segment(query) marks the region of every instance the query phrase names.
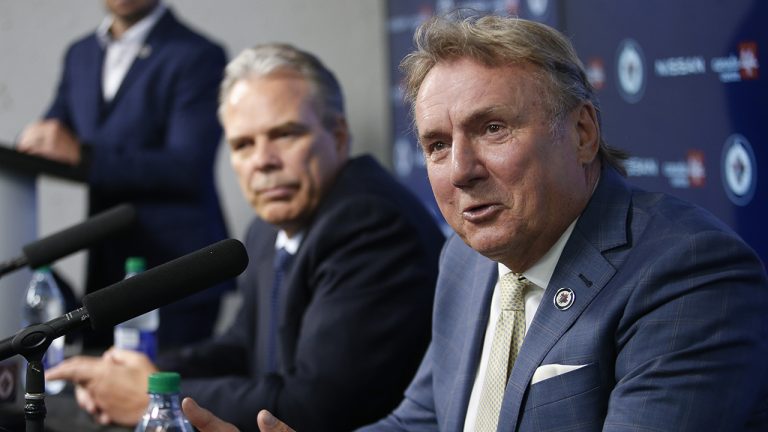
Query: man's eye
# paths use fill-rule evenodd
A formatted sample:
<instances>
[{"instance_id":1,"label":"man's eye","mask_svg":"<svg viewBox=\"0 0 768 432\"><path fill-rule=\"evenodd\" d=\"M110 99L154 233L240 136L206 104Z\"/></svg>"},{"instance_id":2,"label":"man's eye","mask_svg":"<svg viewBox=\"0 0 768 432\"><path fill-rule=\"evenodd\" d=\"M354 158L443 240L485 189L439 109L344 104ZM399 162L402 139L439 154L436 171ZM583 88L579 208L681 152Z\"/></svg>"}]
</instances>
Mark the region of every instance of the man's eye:
<instances>
[{"instance_id":1,"label":"man's eye","mask_svg":"<svg viewBox=\"0 0 768 432\"><path fill-rule=\"evenodd\" d=\"M487 126L487 132L490 133L496 133L501 131L502 130L502 126L499 124L491 124Z\"/></svg>"},{"instance_id":2,"label":"man's eye","mask_svg":"<svg viewBox=\"0 0 768 432\"><path fill-rule=\"evenodd\" d=\"M443 142L434 142L429 145L429 152L432 153L441 151L447 148L447 145Z\"/></svg>"},{"instance_id":3,"label":"man's eye","mask_svg":"<svg viewBox=\"0 0 768 432\"><path fill-rule=\"evenodd\" d=\"M248 147L250 143L250 141L246 140L238 140L240 141L235 141L230 143L230 146L233 151L239 151L244 149Z\"/></svg>"},{"instance_id":4,"label":"man's eye","mask_svg":"<svg viewBox=\"0 0 768 432\"><path fill-rule=\"evenodd\" d=\"M296 132L292 130L284 130L277 132L274 134L274 138L278 139L281 138L287 138L296 135Z\"/></svg>"},{"instance_id":5,"label":"man's eye","mask_svg":"<svg viewBox=\"0 0 768 432\"><path fill-rule=\"evenodd\" d=\"M297 138L307 133L307 129L299 126L289 126L272 131L270 135L270 139L292 139Z\"/></svg>"}]
</instances>

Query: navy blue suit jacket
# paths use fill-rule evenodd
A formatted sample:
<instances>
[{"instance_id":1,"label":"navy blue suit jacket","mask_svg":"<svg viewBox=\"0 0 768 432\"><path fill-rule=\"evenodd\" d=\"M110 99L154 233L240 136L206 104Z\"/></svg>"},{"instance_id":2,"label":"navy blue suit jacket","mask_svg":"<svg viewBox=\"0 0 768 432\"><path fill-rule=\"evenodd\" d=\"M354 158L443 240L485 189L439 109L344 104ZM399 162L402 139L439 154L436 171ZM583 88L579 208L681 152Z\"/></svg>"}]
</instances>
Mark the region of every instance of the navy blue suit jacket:
<instances>
[{"instance_id":1,"label":"navy blue suit jacket","mask_svg":"<svg viewBox=\"0 0 768 432\"><path fill-rule=\"evenodd\" d=\"M565 247L512 369L500 415L498 431L768 431L768 285L762 263L737 235L705 211L664 195L633 189L612 169L604 169L600 182ZM492 291L498 275L497 264L473 251L456 236L447 241L440 263L431 345L400 406L389 417L364 431L461 431L482 348ZM576 293L573 306L561 311L552 302L556 291L564 286ZM583 366L531 384L535 371L557 365Z\"/></svg>"},{"instance_id":2,"label":"navy blue suit jacket","mask_svg":"<svg viewBox=\"0 0 768 432\"><path fill-rule=\"evenodd\" d=\"M227 237L224 221L214 183L214 160L222 133L216 114L218 88L226 61L223 49L182 25L168 9L147 37L142 52L132 65L113 100L106 103L102 97L102 66L105 52L94 33L74 43L67 51L62 76L55 99L45 118L57 118L68 126L84 145L89 191L89 213L93 214L123 202L129 202L137 206L139 226L131 232L95 247L90 251L87 282L87 293L119 281L124 275L123 265L126 257L136 255L145 257L150 268ZM221 287L174 304L162 310L160 338L162 347L209 336L217 310Z\"/></svg>"},{"instance_id":3,"label":"navy blue suit jacket","mask_svg":"<svg viewBox=\"0 0 768 432\"><path fill-rule=\"evenodd\" d=\"M299 430L344 432L382 417L397 405L429 342L431 314L439 252L445 238L421 203L369 156L348 161L314 215L284 282L280 316L278 373L266 373L266 358L276 229L257 218L249 228L246 245L251 261L240 282L244 302L234 324L222 337L181 351L177 356L161 359L159 365L182 372L182 391L223 418L238 425L243 431L256 430L256 413L265 407Z\"/></svg>"}]
</instances>

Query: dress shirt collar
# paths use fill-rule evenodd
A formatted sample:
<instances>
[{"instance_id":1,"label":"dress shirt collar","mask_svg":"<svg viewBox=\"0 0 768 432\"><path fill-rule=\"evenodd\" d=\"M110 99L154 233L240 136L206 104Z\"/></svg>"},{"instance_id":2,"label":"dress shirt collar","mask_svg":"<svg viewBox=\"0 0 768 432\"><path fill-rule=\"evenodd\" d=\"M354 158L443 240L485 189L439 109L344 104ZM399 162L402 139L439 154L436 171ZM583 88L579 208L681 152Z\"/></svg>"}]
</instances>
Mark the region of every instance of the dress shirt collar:
<instances>
[{"instance_id":1,"label":"dress shirt collar","mask_svg":"<svg viewBox=\"0 0 768 432\"><path fill-rule=\"evenodd\" d=\"M288 237L284 230L279 230L275 244L276 251L283 248L292 255L295 255L303 239L304 235L303 231L298 233L292 237Z\"/></svg>"},{"instance_id":2,"label":"dress shirt collar","mask_svg":"<svg viewBox=\"0 0 768 432\"><path fill-rule=\"evenodd\" d=\"M160 0L157 5L151 13L129 28L119 40L133 43L143 43L151 30L163 14L167 9L162 0ZM105 47L115 40L109 32L114 20L114 16L108 15L102 21L96 31L96 36L102 46Z\"/></svg>"},{"instance_id":3,"label":"dress shirt collar","mask_svg":"<svg viewBox=\"0 0 768 432\"><path fill-rule=\"evenodd\" d=\"M550 281L563 250L575 227L580 217L580 216L575 219L561 235L554 245L548 251L543 257L527 270L523 274L527 279L537 286L546 289ZM498 264L499 279L504 275L512 271L502 264ZM599 176L592 190L591 195L595 191L600 180Z\"/></svg>"},{"instance_id":4,"label":"dress shirt collar","mask_svg":"<svg viewBox=\"0 0 768 432\"><path fill-rule=\"evenodd\" d=\"M568 227L563 233L557 241L548 251L543 257L527 270L523 274L528 280L537 286L546 289L553 274L566 243L570 237L575 226L579 218L577 217ZM500 263L498 264L499 278L504 275L512 271L504 265Z\"/></svg>"}]
</instances>

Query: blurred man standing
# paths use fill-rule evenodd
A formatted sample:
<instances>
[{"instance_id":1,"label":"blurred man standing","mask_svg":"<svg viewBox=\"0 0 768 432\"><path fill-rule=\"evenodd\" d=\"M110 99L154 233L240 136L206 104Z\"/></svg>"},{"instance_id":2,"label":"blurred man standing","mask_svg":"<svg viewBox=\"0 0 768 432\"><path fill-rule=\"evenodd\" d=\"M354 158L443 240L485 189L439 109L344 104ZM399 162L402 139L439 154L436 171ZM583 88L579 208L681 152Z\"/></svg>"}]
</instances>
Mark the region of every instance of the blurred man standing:
<instances>
[{"instance_id":1,"label":"blurred man standing","mask_svg":"<svg viewBox=\"0 0 768 432\"><path fill-rule=\"evenodd\" d=\"M105 0L109 14L95 32L76 42L68 49L59 86L52 105L42 120L29 125L22 134L17 146L21 151L82 167L89 187L89 215L125 202L132 203L137 209L139 221L135 229L107 243L92 248L89 255L86 292L92 292L118 281L124 276L124 260L132 255L145 257L148 267L153 267L227 237L227 233L214 182L214 162L222 131L216 119L217 90L226 61L223 49L178 21L172 11L159 0ZM204 338L211 335L217 317L220 294L234 284L228 283L161 309L159 340L161 349ZM111 340L111 332L86 335L86 346L108 347Z\"/></svg>"}]
</instances>

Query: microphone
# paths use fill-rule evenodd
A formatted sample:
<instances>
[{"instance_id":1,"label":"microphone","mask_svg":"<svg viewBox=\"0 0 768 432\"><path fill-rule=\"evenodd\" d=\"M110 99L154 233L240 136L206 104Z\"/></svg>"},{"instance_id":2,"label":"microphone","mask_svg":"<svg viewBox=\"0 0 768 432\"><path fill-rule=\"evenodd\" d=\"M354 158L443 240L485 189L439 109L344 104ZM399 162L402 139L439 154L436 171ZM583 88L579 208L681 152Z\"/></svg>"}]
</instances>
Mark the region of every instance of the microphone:
<instances>
[{"instance_id":1,"label":"microphone","mask_svg":"<svg viewBox=\"0 0 768 432\"><path fill-rule=\"evenodd\" d=\"M137 217L135 208L128 204L122 204L97 214L83 222L28 244L22 247L23 254L9 261L0 263L0 276L27 265L34 268L49 264L56 260L100 241L113 234L129 227L134 223Z\"/></svg>"},{"instance_id":2,"label":"microphone","mask_svg":"<svg viewBox=\"0 0 768 432\"><path fill-rule=\"evenodd\" d=\"M105 329L137 316L166 305L236 276L244 271L248 263L248 257L245 248L240 241L233 239L226 239L181 257L89 294L83 298L83 307L42 324L34 325L22 330L14 336L0 341L0 361L17 354L26 355L42 348L47 348L50 342L88 321L95 330Z\"/></svg>"}]
</instances>

